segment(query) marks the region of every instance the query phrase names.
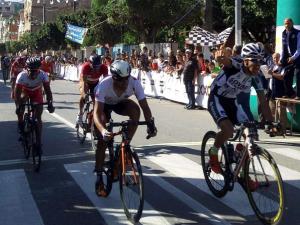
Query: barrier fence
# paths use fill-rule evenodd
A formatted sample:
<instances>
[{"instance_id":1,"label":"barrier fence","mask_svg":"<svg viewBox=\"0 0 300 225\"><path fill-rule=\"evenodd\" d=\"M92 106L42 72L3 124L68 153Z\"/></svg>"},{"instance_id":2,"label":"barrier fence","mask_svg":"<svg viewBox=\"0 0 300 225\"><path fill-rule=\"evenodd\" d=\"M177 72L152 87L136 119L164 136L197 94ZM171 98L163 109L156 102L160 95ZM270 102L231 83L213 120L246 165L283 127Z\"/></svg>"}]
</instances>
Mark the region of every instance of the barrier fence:
<instances>
[{"instance_id":1,"label":"barrier fence","mask_svg":"<svg viewBox=\"0 0 300 225\"><path fill-rule=\"evenodd\" d=\"M152 97L163 98L174 101L187 104L188 100L183 80L183 76L180 76L177 72L169 73L155 71L151 71L147 72L136 68L132 70L131 75L136 78L140 80L143 87L146 95ZM207 109L207 104L210 87L213 80L210 76L199 76L197 81L195 85L195 91L196 105ZM56 71L59 76L64 79L72 81L79 81L79 76L81 68L81 65L77 66L73 65L60 65L56 65Z\"/></svg>"}]
</instances>

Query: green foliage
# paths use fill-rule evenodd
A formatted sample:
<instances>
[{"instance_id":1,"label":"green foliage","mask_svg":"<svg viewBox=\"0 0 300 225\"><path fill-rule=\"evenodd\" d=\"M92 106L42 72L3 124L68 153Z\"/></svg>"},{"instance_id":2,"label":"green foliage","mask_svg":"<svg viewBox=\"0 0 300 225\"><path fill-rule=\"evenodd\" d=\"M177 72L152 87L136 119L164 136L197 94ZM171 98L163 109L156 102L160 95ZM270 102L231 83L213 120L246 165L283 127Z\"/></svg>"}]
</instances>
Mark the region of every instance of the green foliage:
<instances>
[{"instance_id":1,"label":"green foliage","mask_svg":"<svg viewBox=\"0 0 300 225\"><path fill-rule=\"evenodd\" d=\"M276 14L276 8L277 0L263 0L265 1L257 0L242 0L242 26L244 38L245 38L251 41L260 41L265 42L271 40L266 40L265 32L266 34L267 32L269 37L275 34L272 28L275 24ZM215 19L219 22L223 20L227 27L234 24L234 17L235 15L234 10L235 10L234 6L235 2L231 0L216 0L216 3L220 5L221 11ZM255 38L254 40L249 34L250 32ZM222 15L221 18L219 15Z\"/></svg>"}]
</instances>

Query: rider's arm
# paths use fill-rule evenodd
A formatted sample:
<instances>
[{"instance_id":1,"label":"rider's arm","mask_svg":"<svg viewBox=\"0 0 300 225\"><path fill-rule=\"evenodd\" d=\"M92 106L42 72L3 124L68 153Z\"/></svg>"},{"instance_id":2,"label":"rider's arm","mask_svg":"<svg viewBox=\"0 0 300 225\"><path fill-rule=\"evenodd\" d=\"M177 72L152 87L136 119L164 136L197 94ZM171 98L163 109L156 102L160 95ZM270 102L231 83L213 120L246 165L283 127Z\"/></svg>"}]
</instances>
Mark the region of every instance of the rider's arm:
<instances>
[{"instance_id":1,"label":"rider's arm","mask_svg":"<svg viewBox=\"0 0 300 225\"><path fill-rule=\"evenodd\" d=\"M43 85L45 92L47 100L48 103L53 101L52 94L52 93L49 82L45 82L44 84L43 82Z\"/></svg>"},{"instance_id":2,"label":"rider's arm","mask_svg":"<svg viewBox=\"0 0 300 225\"><path fill-rule=\"evenodd\" d=\"M147 98L145 98L141 100L140 99L139 104L142 110L146 121L149 122L151 121L152 115L150 108L146 99Z\"/></svg>"},{"instance_id":3,"label":"rider's arm","mask_svg":"<svg viewBox=\"0 0 300 225\"><path fill-rule=\"evenodd\" d=\"M14 95L17 107L19 105L21 101L21 97L22 89L21 85L18 85L18 83L15 87L14 91Z\"/></svg>"},{"instance_id":4,"label":"rider's arm","mask_svg":"<svg viewBox=\"0 0 300 225\"><path fill-rule=\"evenodd\" d=\"M104 107L104 103L96 101L95 102L93 114L94 121L97 128L102 134L103 132L106 128L102 121L107 121L106 117L105 119Z\"/></svg>"},{"instance_id":5,"label":"rider's arm","mask_svg":"<svg viewBox=\"0 0 300 225\"><path fill-rule=\"evenodd\" d=\"M80 82L81 82L83 86L82 85L85 94L87 94L88 90L87 77L88 76L85 76L82 72L80 75Z\"/></svg>"},{"instance_id":6,"label":"rider's arm","mask_svg":"<svg viewBox=\"0 0 300 225\"><path fill-rule=\"evenodd\" d=\"M271 112L268 102L267 103L266 98L264 92L265 91L257 91L257 95L260 107L263 115L265 119L265 120L270 122L273 121L272 113Z\"/></svg>"}]
</instances>

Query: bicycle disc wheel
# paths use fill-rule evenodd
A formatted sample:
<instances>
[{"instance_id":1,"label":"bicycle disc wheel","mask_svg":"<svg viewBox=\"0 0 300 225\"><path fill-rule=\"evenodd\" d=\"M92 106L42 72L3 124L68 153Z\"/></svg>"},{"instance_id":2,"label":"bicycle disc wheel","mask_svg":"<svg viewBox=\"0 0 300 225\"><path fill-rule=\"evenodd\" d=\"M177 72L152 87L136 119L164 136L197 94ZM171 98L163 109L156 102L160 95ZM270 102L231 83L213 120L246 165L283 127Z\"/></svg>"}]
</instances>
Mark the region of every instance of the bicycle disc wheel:
<instances>
[{"instance_id":1,"label":"bicycle disc wheel","mask_svg":"<svg viewBox=\"0 0 300 225\"><path fill-rule=\"evenodd\" d=\"M83 144L86 138L88 123L88 111L85 110L82 116L82 123L76 125L77 138L78 138L80 143Z\"/></svg>"},{"instance_id":2,"label":"bicycle disc wheel","mask_svg":"<svg viewBox=\"0 0 300 225\"><path fill-rule=\"evenodd\" d=\"M91 128L91 136L92 150L96 151L97 147L98 139L98 133L97 135L98 131L97 128L96 128L93 120L92 119Z\"/></svg>"},{"instance_id":3,"label":"bicycle disc wheel","mask_svg":"<svg viewBox=\"0 0 300 225\"><path fill-rule=\"evenodd\" d=\"M215 196L220 198L224 196L227 193L228 189L226 178L223 172L219 174L214 172L213 171L210 166L209 161L209 150L213 145L216 137L216 133L214 131L210 131L205 134L205 135L202 142L201 151L201 162L205 179L206 182L210 190ZM219 161L222 169L225 171L225 159L222 148L221 150L220 148L218 155Z\"/></svg>"},{"instance_id":4,"label":"bicycle disc wheel","mask_svg":"<svg viewBox=\"0 0 300 225\"><path fill-rule=\"evenodd\" d=\"M32 152L33 163L33 167L35 172L39 172L41 164L41 148L38 148L36 144L37 143L36 140L36 129L34 126L31 131L32 146L31 152Z\"/></svg>"},{"instance_id":5,"label":"bicycle disc wheel","mask_svg":"<svg viewBox=\"0 0 300 225\"><path fill-rule=\"evenodd\" d=\"M284 195L283 184L282 180L281 175L275 162L271 155L264 149L258 148L255 154L252 159L247 160L245 167L245 185L248 197L251 205L255 213L259 219L265 224L277 224L280 222L283 215L284 205Z\"/></svg>"},{"instance_id":6,"label":"bicycle disc wheel","mask_svg":"<svg viewBox=\"0 0 300 225\"><path fill-rule=\"evenodd\" d=\"M142 214L144 201L144 188L142 170L138 156L135 152L130 149L125 151L125 167L126 171L122 175L122 168L119 169L119 182L121 199L123 204L124 211L129 221L133 223L137 223L140 219Z\"/></svg>"}]
</instances>

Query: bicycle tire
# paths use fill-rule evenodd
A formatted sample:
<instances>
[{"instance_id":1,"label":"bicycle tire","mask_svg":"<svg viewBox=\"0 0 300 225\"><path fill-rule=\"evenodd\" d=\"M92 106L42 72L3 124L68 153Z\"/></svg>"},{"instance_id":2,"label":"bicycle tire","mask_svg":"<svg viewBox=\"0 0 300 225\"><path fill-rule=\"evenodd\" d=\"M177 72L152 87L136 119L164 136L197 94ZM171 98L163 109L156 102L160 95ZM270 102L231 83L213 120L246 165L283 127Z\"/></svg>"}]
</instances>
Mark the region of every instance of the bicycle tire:
<instances>
[{"instance_id":1,"label":"bicycle tire","mask_svg":"<svg viewBox=\"0 0 300 225\"><path fill-rule=\"evenodd\" d=\"M284 195L283 184L280 172L275 161L271 155L265 149L258 147L252 159L248 159L245 165L245 186L247 194L250 204L259 220L265 224L276 225L274 224L279 224L283 216L284 210L284 204L285 200ZM250 179L254 180L254 177L258 185L256 189L254 190L250 188ZM270 207L262 210L259 205L261 202L263 206ZM277 196L274 195L275 191L279 193L276 199L270 199ZM271 172L274 172L274 177L271 177ZM269 202L262 203L264 199ZM259 197L259 201L255 198ZM257 161L253 160L257 159Z\"/></svg>"},{"instance_id":2,"label":"bicycle tire","mask_svg":"<svg viewBox=\"0 0 300 225\"><path fill-rule=\"evenodd\" d=\"M142 169L137 153L130 148L125 151L125 159L126 170L124 174L122 174L122 168L119 169L119 178L120 194L125 214L128 220L135 224L140 220L142 214L144 202L144 187ZM133 197L134 199L130 198Z\"/></svg>"},{"instance_id":3,"label":"bicycle tire","mask_svg":"<svg viewBox=\"0 0 300 225\"><path fill-rule=\"evenodd\" d=\"M76 127L77 138L79 139L80 144L83 144L84 143L86 139L86 135L88 132L88 108L87 110L85 109L83 113L82 118L83 119L82 124L77 124Z\"/></svg>"},{"instance_id":4,"label":"bicycle tire","mask_svg":"<svg viewBox=\"0 0 300 225\"><path fill-rule=\"evenodd\" d=\"M28 113L25 113L24 116L24 130L22 134L22 142L23 150L25 158L25 159L29 159L30 154L30 150L29 141L31 141L31 132L27 132L27 129L28 131L30 125L29 124L29 117Z\"/></svg>"},{"instance_id":5,"label":"bicycle tire","mask_svg":"<svg viewBox=\"0 0 300 225\"><path fill-rule=\"evenodd\" d=\"M98 133L96 126L95 128L94 120L92 120L91 127L91 138L92 150L96 151L97 147L98 137L97 133Z\"/></svg>"},{"instance_id":6,"label":"bicycle tire","mask_svg":"<svg viewBox=\"0 0 300 225\"><path fill-rule=\"evenodd\" d=\"M32 144L33 142L31 150L33 162L33 167L35 172L39 172L41 164L41 149L38 150L37 146L37 142L36 137L37 139L36 132L36 124L32 124L31 134Z\"/></svg>"},{"instance_id":7,"label":"bicycle tire","mask_svg":"<svg viewBox=\"0 0 300 225\"><path fill-rule=\"evenodd\" d=\"M114 161L113 150L114 152L113 146L108 146L106 149L105 153L105 157L103 166L102 179L104 186L104 190L107 198L112 189L113 181L113 171ZM95 187L95 191L97 195L102 197L99 190L99 183L96 182Z\"/></svg>"},{"instance_id":8,"label":"bicycle tire","mask_svg":"<svg viewBox=\"0 0 300 225\"><path fill-rule=\"evenodd\" d=\"M225 175L225 173L218 174L213 172L209 164L209 154L208 152L210 148L213 144L215 140L216 136L216 132L212 131L209 131L204 135L201 148L201 163L205 179L206 182L210 190L216 197L220 198L224 196L225 196L228 191L227 179ZM224 154L217 154L221 157L220 164L223 169L224 172L226 167L225 164L225 159ZM222 147L219 151L225 152L224 151L224 147Z\"/></svg>"}]
</instances>

